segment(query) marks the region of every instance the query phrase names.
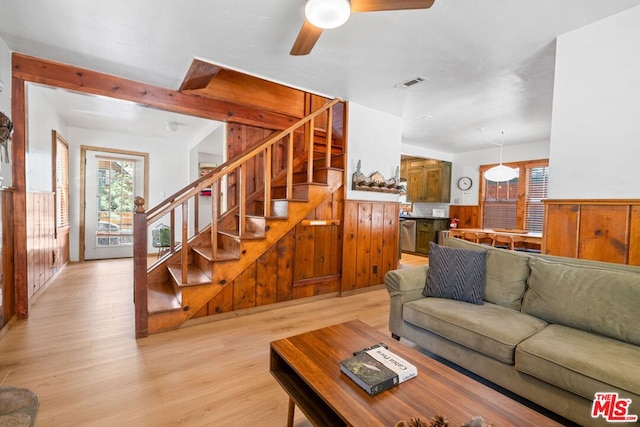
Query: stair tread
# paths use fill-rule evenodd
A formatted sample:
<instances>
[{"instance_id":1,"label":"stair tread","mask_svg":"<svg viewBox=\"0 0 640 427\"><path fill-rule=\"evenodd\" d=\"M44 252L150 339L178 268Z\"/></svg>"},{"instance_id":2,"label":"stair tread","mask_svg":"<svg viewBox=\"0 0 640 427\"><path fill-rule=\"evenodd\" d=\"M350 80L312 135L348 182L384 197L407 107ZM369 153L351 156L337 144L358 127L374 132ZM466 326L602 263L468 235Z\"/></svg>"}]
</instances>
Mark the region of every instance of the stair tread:
<instances>
[{"instance_id":1,"label":"stair tread","mask_svg":"<svg viewBox=\"0 0 640 427\"><path fill-rule=\"evenodd\" d=\"M240 258L238 255L220 248L218 248L217 253L215 260L216 261L236 260ZM209 261L214 261L212 250L211 246L195 246L191 248Z\"/></svg>"},{"instance_id":2,"label":"stair tread","mask_svg":"<svg viewBox=\"0 0 640 427\"><path fill-rule=\"evenodd\" d=\"M167 285L159 284L151 284L148 286L147 301L147 305L149 313L156 313L181 309L181 305L172 288Z\"/></svg>"},{"instance_id":3,"label":"stair tread","mask_svg":"<svg viewBox=\"0 0 640 427\"><path fill-rule=\"evenodd\" d=\"M246 231L241 235L243 236L239 236L239 232L236 230L219 230L219 233L235 238L239 238L242 240L253 240L264 239L265 237L264 235L255 233L254 232Z\"/></svg>"},{"instance_id":4,"label":"stair tread","mask_svg":"<svg viewBox=\"0 0 640 427\"><path fill-rule=\"evenodd\" d=\"M168 265L167 267L171 275L175 279L179 286L193 286L207 284L211 284L211 280L201 269L196 266L192 264L188 264L187 273L187 283L181 283L182 272L181 271L181 265L177 264L173 265Z\"/></svg>"}]
</instances>

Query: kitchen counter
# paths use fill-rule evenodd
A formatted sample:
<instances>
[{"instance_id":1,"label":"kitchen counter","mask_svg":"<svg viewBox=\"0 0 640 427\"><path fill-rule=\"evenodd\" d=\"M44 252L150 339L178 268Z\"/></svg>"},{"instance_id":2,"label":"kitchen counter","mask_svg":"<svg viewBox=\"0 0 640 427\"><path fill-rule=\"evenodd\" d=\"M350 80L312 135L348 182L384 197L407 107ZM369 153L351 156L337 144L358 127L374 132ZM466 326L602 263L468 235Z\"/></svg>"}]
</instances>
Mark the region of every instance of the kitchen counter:
<instances>
[{"instance_id":1,"label":"kitchen counter","mask_svg":"<svg viewBox=\"0 0 640 427\"><path fill-rule=\"evenodd\" d=\"M429 251L429 242L437 243L439 232L448 229L450 219L446 217L420 216L400 216L401 238L400 236L401 251L413 252L424 255L428 255Z\"/></svg>"}]
</instances>

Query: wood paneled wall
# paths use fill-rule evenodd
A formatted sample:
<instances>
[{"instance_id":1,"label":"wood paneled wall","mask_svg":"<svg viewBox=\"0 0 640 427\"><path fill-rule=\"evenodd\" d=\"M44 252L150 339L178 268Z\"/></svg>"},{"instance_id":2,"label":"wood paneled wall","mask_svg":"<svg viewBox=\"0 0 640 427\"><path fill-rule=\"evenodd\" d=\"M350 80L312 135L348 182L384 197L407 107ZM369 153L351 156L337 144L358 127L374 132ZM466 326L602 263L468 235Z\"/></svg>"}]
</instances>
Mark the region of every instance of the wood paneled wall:
<instances>
[{"instance_id":1,"label":"wood paneled wall","mask_svg":"<svg viewBox=\"0 0 640 427\"><path fill-rule=\"evenodd\" d=\"M399 250L399 204L395 202L352 201L344 201L344 224L343 229L344 239L342 265L342 284L341 291L345 292L382 284L385 273L398 267Z\"/></svg>"},{"instance_id":2,"label":"wood paneled wall","mask_svg":"<svg viewBox=\"0 0 640 427\"><path fill-rule=\"evenodd\" d=\"M450 218L457 218L459 221L458 228L480 228L479 217L479 206L459 205L451 205L449 209L449 214Z\"/></svg>"},{"instance_id":3,"label":"wood paneled wall","mask_svg":"<svg viewBox=\"0 0 640 427\"><path fill-rule=\"evenodd\" d=\"M181 92L197 94L203 97L225 101L235 104L243 104L281 113L296 117L304 116L305 96L304 91L232 70L223 68L194 58L190 69L181 88Z\"/></svg>"},{"instance_id":4,"label":"wood paneled wall","mask_svg":"<svg viewBox=\"0 0 640 427\"><path fill-rule=\"evenodd\" d=\"M545 223L543 233L543 251L547 254L635 265L640 265L640 200L545 200Z\"/></svg>"},{"instance_id":5,"label":"wood paneled wall","mask_svg":"<svg viewBox=\"0 0 640 427\"><path fill-rule=\"evenodd\" d=\"M300 223L247 269L194 317L202 317L302 298L331 293L340 292L342 261L342 223L330 225L304 225ZM314 212L307 216L306 220L341 220L343 207L342 191L335 192L332 198L322 203Z\"/></svg>"},{"instance_id":6,"label":"wood paneled wall","mask_svg":"<svg viewBox=\"0 0 640 427\"><path fill-rule=\"evenodd\" d=\"M4 190L0 190L1 212L1 222L0 226L2 232L0 244L2 245L0 251L0 329L16 314L14 301L15 295L14 289L13 270L14 255L12 217L13 209L13 195L12 191Z\"/></svg>"},{"instance_id":7,"label":"wood paneled wall","mask_svg":"<svg viewBox=\"0 0 640 427\"><path fill-rule=\"evenodd\" d=\"M38 292L69 259L69 235L67 230L58 233L56 238L55 227L55 194L50 192L41 192L37 193L29 192L27 196L27 246L28 268L28 289L30 298Z\"/></svg>"},{"instance_id":8,"label":"wood paneled wall","mask_svg":"<svg viewBox=\"0 0 640 427\"><path fill-rule=\"evenodd\" d=\"M40 259L30 251L41 252L41 249L27 249L28 232L26 220L28 211L26 197L26 149L27 145L26 124L26 104L27 100L25 86L28 81L85 93L111 97L143 104L150 107L221 121L245 124L258 127L262 126L280 130L288 128L298 120L299 113L295 117L285 114L227 101L192 95L174 90L141 83L69 65L27 56L14 52L12 55L11 104L12 117L14 126L11 153L13 168L12 182L15 189L13 193L13 212L11 220L15 244L14 270L15 312L20 319L28 316L29 301L32 285L28 282L32 273L42 270L28 266L28 259ZM184 86L185 90L205 87L211 79L206 66L205 77L199 78L190 71ZM65 259L63 254L60 259ZM193 70L197 70L197 64Z\"/></svg>"}]
</instances>

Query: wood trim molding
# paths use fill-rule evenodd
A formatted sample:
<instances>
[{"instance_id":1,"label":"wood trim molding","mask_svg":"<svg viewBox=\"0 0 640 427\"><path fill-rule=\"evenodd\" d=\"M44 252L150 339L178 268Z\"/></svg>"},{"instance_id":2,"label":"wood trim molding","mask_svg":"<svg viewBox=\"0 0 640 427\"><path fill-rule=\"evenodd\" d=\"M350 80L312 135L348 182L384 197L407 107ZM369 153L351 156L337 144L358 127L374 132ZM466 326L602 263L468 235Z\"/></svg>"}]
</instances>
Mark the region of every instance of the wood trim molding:
<instances>
[{"instance_id":1,"label":"wood trim molding","mask_svg":"<svg viewBox=\"0 0 640 427\"><path fill-rule=\"evenodd\" d=\"M545 200L544 209L543 252L546 254L634 265L640 265L640 200L636 199L595 199L591 200Z\"/></svg>"},{"instance_id":2,"label":"wood trim molding","mask_svg":"<svg viewBox=\"0 0 640 427\"><path fill-rule=\"evenodd\" d=\"M543 202L550 205L553 204L555 205L560 204L578 204L585 205L583 204L596 205L640 205L640 199L547 199Z\"/></svg>"},{"instance_id":3,"label":"wood trim molding","mask_svg":"<svg viewBox=\"0 0 640 427\"><path fill-rule=\"evenodd\" d=\"M236 122L258 126L267 124L273 129L284 129L296 122L297 118L256 108L238 105L227 101L206 98L109 75L86 69L28 56L14 52L12 56L12 72L13 78L23 82L32 82L71 90L83 93L105 96L134 102L158 109L226 122Z\"/></svg>"}]
</instances>

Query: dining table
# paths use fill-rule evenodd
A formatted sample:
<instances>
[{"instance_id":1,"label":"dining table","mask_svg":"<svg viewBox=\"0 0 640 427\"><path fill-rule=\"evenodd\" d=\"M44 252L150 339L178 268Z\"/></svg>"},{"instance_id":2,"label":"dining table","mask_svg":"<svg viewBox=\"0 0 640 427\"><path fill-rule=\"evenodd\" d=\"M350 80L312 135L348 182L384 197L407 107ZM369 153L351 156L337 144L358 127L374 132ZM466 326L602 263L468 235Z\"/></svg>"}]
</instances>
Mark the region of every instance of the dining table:
<instances>
[{"instance_id":1,"label":"dining table","mask_svg":"<svg viewBox=\"0 0 640 427\"><path fill-rule=\"evenodd\" d=\"M523 242L541 247L542 245L542 233L536 232L528 232L527 230L513 229L505 229L475 228L453 228L449 230L449 236L457 238L465 238L465 234L469 235L486 236L495 236L516 237L519 242Z\"/></svg>"}]
</instances>

